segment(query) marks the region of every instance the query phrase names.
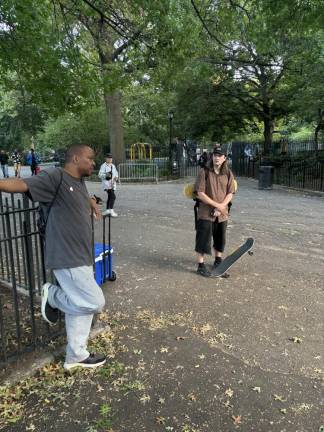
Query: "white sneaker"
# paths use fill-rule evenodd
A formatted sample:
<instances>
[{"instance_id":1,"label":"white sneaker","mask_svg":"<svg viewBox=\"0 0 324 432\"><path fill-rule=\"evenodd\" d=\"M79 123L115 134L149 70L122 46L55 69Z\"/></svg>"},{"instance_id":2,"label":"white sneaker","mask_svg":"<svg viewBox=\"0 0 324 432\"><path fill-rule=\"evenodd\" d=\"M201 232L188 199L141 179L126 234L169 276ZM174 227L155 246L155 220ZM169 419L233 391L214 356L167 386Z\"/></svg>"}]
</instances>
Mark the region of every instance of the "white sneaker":
<instances>
[{"instance_id":1,"label":"white sneaker","mask_svg":"<svg viewBox=\"0 0 324 432\"><path fill-rule=\"evenodd\" d=\"M41 310L42 316L45 321L47 321L48 324L53 325L58 321L59 315L59 310L51 306L48 301L48 293L49 289L52 285L48 282L43 285L42 289L41 306Z\"/></svg>"},{"instance_id":2,"label":"white sneaker","mask_svg":"<svg viewBox=\"0 0 324 432\"><path fill-rule=\"evenodd\" d=\"M107 216L111 214L111 210L109 209L105 210L103 213L102 211L102 216Z\"/></svg>"},{"instance_id":3,"label":"white sneaker","mask_svg":"<svg viewBox=\"0 0 324 432\"><path fill-rule=\"evenodd\" d=\"M116 217L119 215L112 209L110 213L110 214L112 217Z\"/></svg>"}]
</instances>

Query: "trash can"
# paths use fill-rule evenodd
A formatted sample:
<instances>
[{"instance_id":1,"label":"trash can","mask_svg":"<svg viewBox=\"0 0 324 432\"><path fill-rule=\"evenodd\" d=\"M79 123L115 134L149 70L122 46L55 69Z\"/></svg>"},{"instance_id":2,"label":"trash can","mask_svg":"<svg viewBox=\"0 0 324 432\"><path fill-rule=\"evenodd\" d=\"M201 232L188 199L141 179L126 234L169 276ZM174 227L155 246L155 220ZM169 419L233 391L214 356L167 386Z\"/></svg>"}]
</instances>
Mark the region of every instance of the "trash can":
<instances>
[{"instance_id":1,"label":"trash can","mask_svg":"<svg viewBox=\"0 0 324 432\"><path fill-rule=\"evenodd\" d=\"M95 278L98 285L102 285L106 280L112 281L116 280L116 275L112 268L112 258L113 248L108 245L104 245L101 243L95 243L94 246L95 268Z\"/></svg>"},{"instance_id":2,"label":"trash can","mask_svg":"<svg viewBox=\"0 0 324 432\"><path fill-rule=\"evenodd\" d=\"M272 189L273 183L274 166L262 166L262 164L259 168L259 182L258 187L263 190L266 189Z\"/></svg>"}]
</instances>

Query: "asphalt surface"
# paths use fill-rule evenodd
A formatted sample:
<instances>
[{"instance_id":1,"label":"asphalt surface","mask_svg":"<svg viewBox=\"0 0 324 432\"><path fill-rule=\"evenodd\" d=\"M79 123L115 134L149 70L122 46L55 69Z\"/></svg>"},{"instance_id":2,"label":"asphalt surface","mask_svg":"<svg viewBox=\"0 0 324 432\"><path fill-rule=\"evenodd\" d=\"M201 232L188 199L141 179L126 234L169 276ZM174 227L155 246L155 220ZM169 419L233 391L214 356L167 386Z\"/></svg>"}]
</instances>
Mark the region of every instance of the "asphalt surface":
<instances>
[{"instance_id":1,"label":"asphalt surface","mask_svg":"<svg viewBox=\"0 0 324 432\"><path fill-rule=\"evenodd\" d=\"M124 431L225 432L229 431L292 432L318 432L324 424L324 345L323 341L324 319L324 199L286 190L258 191L256 181L239 178L239 189L233 203L226 253L230 253L248 237L255 238L254 256L246 255L231 268L229 279L202 278L195 273L193 203L182 195L183 183L162 183L158 185L122 185L118 188L115 209L120 216L112 220L113 267L117 274L117 280L106 284L107 311L99 319L108 332L93 342L94 348L107 350L110 362L101 372L87 373L82 371L70 376L62 372L60 361L44 371L32 383L23 385L20 400L22 417L3 429L9 431L35 430L40 431ZM88 190L104 197L99 184L91 183ZM101 240L102 221L95 224L97 242Z\"/></svg>"}]
</instances>

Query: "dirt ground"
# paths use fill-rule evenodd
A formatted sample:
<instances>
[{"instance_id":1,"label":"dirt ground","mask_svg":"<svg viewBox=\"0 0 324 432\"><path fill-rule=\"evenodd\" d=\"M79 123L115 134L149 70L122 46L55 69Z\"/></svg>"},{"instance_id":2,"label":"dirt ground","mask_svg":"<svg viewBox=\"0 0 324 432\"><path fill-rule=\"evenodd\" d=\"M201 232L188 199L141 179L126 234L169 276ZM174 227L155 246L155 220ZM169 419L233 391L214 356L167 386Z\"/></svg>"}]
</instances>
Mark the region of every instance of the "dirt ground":
<instances>
[{"instance_id":1,"label":"dirt ground","mask_svg":"<svg viewBox=\"0 0 324 432\"><path fill-rule=\"evenodd\" d=\"M227 432L231 431L286 432L315 432L324 430L324 345L323 341L324 319L324 199L286 190L259 191L255 180L239 179L239 190L233 203L226 253L230 253L248 237L255 237L254 256L246 255L232 268L228 279L206 279L197 275L194 255L193 202L182 196L183 182L172 182L155 185L122 185L118 188L115 208L120 216L112 220L113 267L117 274L117 280L106 284L104 288L108 307L98 320L107 330L91 342L93 348L107 352L109 361L105 367L95 372L77 371L71 374L63 371L62 362L54 363L13 388L2 388L0 392L1 430L15 431L155 432L163 431L184 432ZM88 190L100 195L100 184L91 183ZM96 237L100 241L101 223L96 221Z\"/></svg>"}]
</instances>

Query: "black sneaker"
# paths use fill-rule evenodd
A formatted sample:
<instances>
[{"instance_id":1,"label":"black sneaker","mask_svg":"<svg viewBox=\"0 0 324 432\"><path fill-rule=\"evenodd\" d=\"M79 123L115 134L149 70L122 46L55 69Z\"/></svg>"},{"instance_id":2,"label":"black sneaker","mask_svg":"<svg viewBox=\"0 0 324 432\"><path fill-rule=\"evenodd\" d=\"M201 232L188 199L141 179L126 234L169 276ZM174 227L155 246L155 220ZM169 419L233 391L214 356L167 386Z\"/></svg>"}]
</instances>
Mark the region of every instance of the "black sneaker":
<instances>
[{"instance_id":1,"label":"black sneaker","mask_svg":"<svg viewBox=\"0 0 324 432\"><path fill-rule=\"evenodd\" d=\"M205 265L201 265L203 266L198 266L197 270L197 274L198 274L204 277L210 277L211 275L211 274L207 269Z\"/></svg>"},{"instance_id":2,"label":"black sneaker","mask_svg":"<svg viewBox=\"0 0 324 432\"><path fill-rule=\"evenodd\" d=\"M50 325L54 325L58 320L59 316L59 310L56 308L54 308L49 304L48 299L48 292L51 285L50 283L45 283L42 288L42 292L41 311L42 315L45 321L47 321Z\"/></svg>"},{"instance_id":3,"label":"black sneaker","mask_svg":"<svg viewBox=\"0 0 324 432\"><path fill-rule=\"evenodd\" d=\"M91 353L85 360L79 362L71 363L64 363L64 369L69 370L75 367L92 368L99 367L97 366L101 366L106 363L106 358L104 355L100 354Z\"/></svg>"},{"instance_id":4,"label":"black sneaker","mask_svg":"<svg viewBox=\"0 0 324 432\"><path fill-rule=\"evenodd\" d=\"M217 258L216 257L213 265L213 269L215 269L221 264L222 260L222 258L218 257Z\"/></svg>"}]
</instances>

